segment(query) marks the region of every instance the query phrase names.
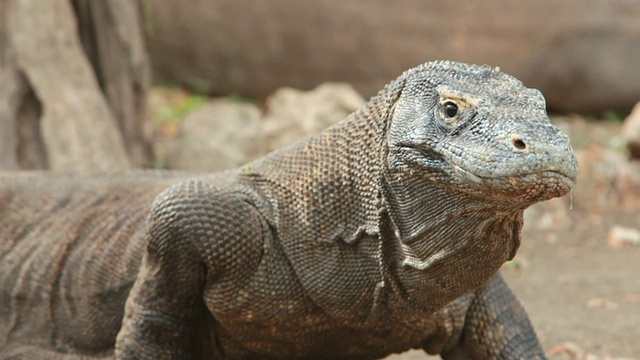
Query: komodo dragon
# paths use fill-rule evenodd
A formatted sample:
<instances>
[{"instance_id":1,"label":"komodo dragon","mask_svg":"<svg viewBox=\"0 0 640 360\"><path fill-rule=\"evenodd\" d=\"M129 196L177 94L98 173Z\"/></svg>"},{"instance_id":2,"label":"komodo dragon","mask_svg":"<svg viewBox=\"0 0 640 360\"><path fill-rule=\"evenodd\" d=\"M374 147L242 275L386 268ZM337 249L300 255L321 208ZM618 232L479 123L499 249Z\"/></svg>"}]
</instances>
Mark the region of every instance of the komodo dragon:
<instances>
[{"instance_id":1,"label":"komodo dragon","mask_svg":"<svg viewBox=\"0 0 640 360\"><path fill-rule=\"evenodd\" d=\"M171 174L136 172L106 177L26 173L1 175L0 180L0 346L1 358L66 359L114 356L119 359L262 358L377 358L416 347L446 359L544 359L544 354L523 308L496 271L514 256L519 245L524 209L536 202L567 194L575 184L578 166L567 136L549 122L542 94L496 68L440 61L429 62L405 72L354 114L317 135L266 156L236 170L209 175Z\"/></svg>"}]
</instances>

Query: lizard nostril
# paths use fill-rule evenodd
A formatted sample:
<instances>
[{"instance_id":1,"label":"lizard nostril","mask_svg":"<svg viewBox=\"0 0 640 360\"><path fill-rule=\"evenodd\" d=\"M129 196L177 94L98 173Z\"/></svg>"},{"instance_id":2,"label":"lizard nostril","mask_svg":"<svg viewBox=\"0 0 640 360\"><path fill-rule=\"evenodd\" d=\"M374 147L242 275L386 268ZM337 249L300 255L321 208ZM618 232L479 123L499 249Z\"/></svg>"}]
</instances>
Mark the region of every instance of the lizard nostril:
<instances>
[{"instance_id":1,"label":"lizard nostril","mask_svg":"<svg viewBox=\"0 0 640 360\"><path fill-rule=\"evenodd\" d=\"M513 143L513 145L518 149L522 150L526 149L527 146L523 140L519 137L515 135L512 137Z\"/></svg>"}]
</instances>

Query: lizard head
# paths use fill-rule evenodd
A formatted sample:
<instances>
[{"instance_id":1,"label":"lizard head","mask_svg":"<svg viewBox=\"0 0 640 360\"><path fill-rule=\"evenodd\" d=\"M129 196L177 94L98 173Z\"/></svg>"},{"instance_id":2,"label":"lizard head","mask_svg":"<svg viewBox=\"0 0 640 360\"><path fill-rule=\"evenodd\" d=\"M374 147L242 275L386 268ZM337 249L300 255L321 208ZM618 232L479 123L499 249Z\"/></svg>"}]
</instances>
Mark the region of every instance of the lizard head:
<instances>
[{"instance_id":1,"label":"lizard head","mask_svg":"<svg viewBox=\"0 0 640 360\"><path fill-rule=\"evenodd\" d=\"M428 63L408 71L399 78L404 84L391 110L387 141L387 167L396 180L404 181L409 185L413 179L429 179L431 183L473 196L521 206L567 194L574 186L578 171L578 165L567 135L551 123L547 114L545 100L540 91L526 87L517 79L494 68L446 61Z\"/></svg>"}]
</instances>

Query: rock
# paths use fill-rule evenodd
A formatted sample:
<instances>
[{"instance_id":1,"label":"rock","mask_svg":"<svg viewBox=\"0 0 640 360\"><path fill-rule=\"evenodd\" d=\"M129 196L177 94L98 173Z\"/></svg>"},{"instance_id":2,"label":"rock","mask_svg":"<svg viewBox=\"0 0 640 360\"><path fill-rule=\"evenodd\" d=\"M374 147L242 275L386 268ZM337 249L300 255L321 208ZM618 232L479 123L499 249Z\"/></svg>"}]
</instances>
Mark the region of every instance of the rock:
<instances>
[{"instance_id":1,"label":"rock","mask_svg":"<svg viewBox=\"0 0 640 360\"><path fill-rule=\"evenodd\" d=\"M188 6L173 0L144 1L146 18L150 26L148 46L156 80L187 85L216 94L238 93L250 97L264 97L283 85L307 90L325 81L346 81L366 97L372 96L385 84L405 70L427 60L447 59L498 66L521 79L529 86L540 88L547 96L550 109L559 112L599 112L611 109L630 109L640 97L640 47L638 43L640 2L627 0L591 1L587 5L581 0L527 2L507 0L484 2L445 2L438 0L371 0L366 2L265 0L190 1Z\"/></svg>"},{"instance_id":2,"label":"rock","mask_svg":"<svg viewBox=\"0 0 640 360\"><path fill-rule=\"evenodd\" d=\"M289 145L298 140L317 133L344 118L357 109L364 103L364 99L347 83L325 83L310 91L302 91L290 88L283 88L278 90L266 100L266 108L264 120L264 129L269 150L277 149Z\"/></svg>"},{"instance_id":3,"label":"rock","mask_svg":"<svg viewBox=\"0 0 640 360\"><path fill-rule=\"evenodd\" d=\"M610 229L607 241L609 245L614 248L618 248L628 246L640 246L640 230L632 228L624 227L617 225L615 225Z\"/></svg>"},{"instance_id":4,"label":"rock","mask_svg":"<svg viewBox=\"0 0 640 360\"><path fill-rule=\"evenodd\" d=\"M628 208L633 208L640 205L640 164L632 163L620 152L601 146L591 145L585 149L576 151L576 156L580 165L580 172L574 194L576 208L593 210L617 207Z\"/></svg>"},{"instance_id":5,"label":"rock","mask_svg":"<svg viewBox=\"0 0 640 360\"><path fill-rule=\"evenodd\" d=\"M343 83L325 83L310 91L302 91L289 88L280 89L266 100L264 119L257 107L251 104L234 102L225 98L214 100L191 112L182 122L177 131L179 135L162 143L156 150L161 163L171 169L199 171L215 171L230 168L244 164L268 152L288 145L303 138L317 133L342 119L360 107L365 101L350 85Z\"/></svg>"},{"instance_id":6,"label":"rock","mask_svg":"<svg viewBox=\"0 0 640 360\"><path fill-rule=\"evenodd\" d=\"M551 230L556 231L570 228L573 222L572 220L571 212L573 208L573 194L559 198L555 198L548 201L536 203L526 210L524 214L526 227L542 230Z\"/></svg>"},{"instance_id":7,"label":"rock","mask_svg":"<svg viewBox=\"0 0 640 360\"><path fill-rule=\"evenodd\" d=\"M586 303L586 307L590 309L597 308L612 310L618 309L619 305L615 302L607 299L601 298L589 298Z\"/></svg>"},{"instance_id":8,"label":"rock","mask_svg":"<svg viewBox=\"0 0 640 360\"><path fill-rule=\"evenodd\" d=\"M163 160L168 168L173 169L197 171L216 171L230 168L241 165L258 157L264 153L266 149L261 123L259 110L254 104L240 103L223 98L211 101L190 113L183 121L180 128L178 137L169 141L164 145Z\"/></svg>"},{"instance_id":9,"label":"rock","mask_svg":"<svg viewBox=\"0 0 640 360\"><path fill-rule=\"evenodd\" d=\"M550 356L554 356L562 354L567 354L571 360L583 360L584 356L584 351L581 346L573 342L568 341L561 344L552 347L548 352Z\"/></svg>"},{"instance_id":10,"label":"rock","mask_svg":"<svg viewBox=\"0 0 640 360\"><path fill-rule=\"evenodd\" d=\"M627 143L628 147L631 157L636 159L640 159L640 101L634 107L630 114L624 121L622 129L622 135Z\"/></svg>"}]
</instances>

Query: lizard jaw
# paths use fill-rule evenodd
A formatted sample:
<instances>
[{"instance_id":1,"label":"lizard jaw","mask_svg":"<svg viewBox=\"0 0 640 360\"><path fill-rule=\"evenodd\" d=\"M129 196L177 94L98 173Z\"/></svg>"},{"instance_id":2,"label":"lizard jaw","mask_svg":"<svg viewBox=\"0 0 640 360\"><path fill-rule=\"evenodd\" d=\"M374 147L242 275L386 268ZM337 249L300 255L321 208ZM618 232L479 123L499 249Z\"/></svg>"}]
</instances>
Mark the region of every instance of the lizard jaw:
<instances>
[{"instance_id":1,"label":"lizard jaw","mask_svg":"<svg viewBox=\"0 0 640 360\"><path fill-rule=\"evenodd\" d=\"M456 175L465 180L469 184L473 184L479 186L482 194L486 194L487 187L494 189L494 196L507 200L516 198L524 200L536 202L566 195L573 189L576 183L576 173L568 173L557 170L542 170L533 172L516 174L504 177L489 177L477 175L453 163L450 163ZM476 186L471 185L470 188L475 188Z\"/></svg>"},{"instance_id":2,"label":"lizard jaw","mask_svg":"<svg viewBox=\"0 0 640 360\"><path fill-rule=\"evenodd\" d=\"M461 165L449 154L421 144L404 143L399 147L404 149L409 154L413 154L411 163L422 167L426 164L425 159L437 162L441 168L446 163L449 169L448 176L455 182L450 184L465 192L482 197L490 197L502 201L521 201L529 205L532 203L566 195L572 190L576 183L578 168L575 158L565 161L551 161L546 167L524 172L506 173L502 175L490 176L479 174L467 169ZM433 181L443 183L442 179Z\"/></svg>"}]
</instances>

